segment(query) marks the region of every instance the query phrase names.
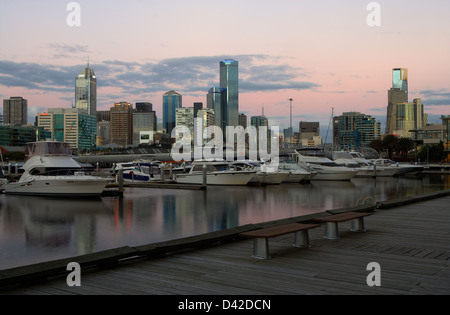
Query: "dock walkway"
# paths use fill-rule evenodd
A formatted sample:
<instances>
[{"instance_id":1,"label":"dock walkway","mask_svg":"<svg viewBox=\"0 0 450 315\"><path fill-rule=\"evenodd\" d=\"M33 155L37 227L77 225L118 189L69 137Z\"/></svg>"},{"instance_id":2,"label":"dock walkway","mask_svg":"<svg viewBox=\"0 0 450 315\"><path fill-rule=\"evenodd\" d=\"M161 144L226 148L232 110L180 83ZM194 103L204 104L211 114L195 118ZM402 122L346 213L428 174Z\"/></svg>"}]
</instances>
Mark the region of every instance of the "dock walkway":
<instances>
[{"instance_id":1,"label":"dock walkway","mask_svg":"<svg viewBox=\"0 0 450 315\"><path fill-rule=\"evenodd\" d=\"M285 235L270 239L272 260L259 260L251 257L253 240L239 238L206 246L182 250L174 246L174 252L157 257L133 259L121 262L113 267L81 271L81 287L68 287L65 274L40 283L11 287L0 294L43 294L57 295L74 294L78 295L94 294L117 295L127 294L144 295L282 295L322 294L335 295L360 294L403 295L450 295L450 195L437 198L418 202L407 200L400 206L391 203L380 204L373 215L365 219L366 233L349 232L350 222L340 223L339 230L341 238L337 240L324 239L324 225L309 231L311 248L296 248L292 246L292 235ZM367 279L372 270L366 269L371 261L380 265L380 286L368 286Z\"/></svg>"}]
</instances>

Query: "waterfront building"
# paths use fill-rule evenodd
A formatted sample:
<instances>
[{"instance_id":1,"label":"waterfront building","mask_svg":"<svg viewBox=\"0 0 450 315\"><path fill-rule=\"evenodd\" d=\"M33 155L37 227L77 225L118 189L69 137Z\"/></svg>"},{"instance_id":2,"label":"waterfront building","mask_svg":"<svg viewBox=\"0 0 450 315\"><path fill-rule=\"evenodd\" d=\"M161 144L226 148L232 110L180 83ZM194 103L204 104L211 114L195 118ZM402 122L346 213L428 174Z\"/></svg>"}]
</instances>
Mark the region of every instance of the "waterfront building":
<instances>
[{"instance_id":1,"label":"waterfront building","mask_svg":"<svg viewBox=\"0 0 450 315\"><path fill-rule=\"evenodd\" d=\"M168 134L171 135L172 131L175 126L176 122L176 109L182 108L182 95L172 90L167 92L163 96L163 127Z\"/></svg>"},{"instance_id":2,"label":"waterfront building","mask_svg":"<svg viewBox=\"0 0 450 315\"><path fill-rule=\"evenodd\" d=\"M222 130L226 130L226 89L218 87L213 87L209 89L207 96L207 108L214 110L214 125L221 128Z\"/></svg>"},{"instance_id":3,"label":"waterfront building","mask_svg":"<svg viewBox=\"0 0 450 315\"><path fill-rule=\"evenodd\" d=\"M89 68L89 62L86 68L76 77L75 96L75 108L79 109L88 114L89 115L96 115L97 101L97 82L95 74L93 69Z\"/></svg>"},{"instance_id":4,"label":"waterfront building","mask_svg":"<svg viewBox=\"0 0 450 315\"><path fill-rule=\"evenodd\" d=\"M359 112L346 112L339 116L339 128L338 132L339 136L339 144L350 147L355 146L361 147L368 146L373 140L377 140L381 139L380 123L375 120L376 119L370 116L371 115L366 115Z\"/></svg>"},{"instance_id":5,"label":"waterfront building","mask_svg":"<svg viewBox=\"0 0 450 315\"><path fill-rule=\"evenodd\" d=\"M132 104L127 102L120 102L114 104L114 106L110 108L111 114L111 143L126 147L132 145L133 141L133 113Z\"/></svg>"},{"instance_id":6,"label":"waterfront building","mask_svg":"<svg viewBox=\"0 0 450 315\"><path fill-rule=\"evenodd\" d=\"M85 113L84 111L76 108L50 108L47 113L40 113L37 118L37 125L50 133L50 138L56 141L68 142L72 149L94 149L96 146L96 140L97 132L96 117Z\"/></svg>"},{"instance_id":7,"label":"waterfront building","mask_svg":"<svg viewBox=\"0 0 450 315\"><path fill-rule=\"evenodd\" d=\"M401 137L413 138L413 134L412 130L421 129L426 125L426 116L424 113L424 108L421 99L417 98L411 103L406 102L402 103L398 103L394 105L394 109L393 111L395 119L395 124L393 124L393 131L389 134L395 134Z\"/></svg>"},{"instance_id":8,"label":"waterfront building","mask_svg":"<svg viewBox=\"0 0 450 315\"><path fill-rule=\"evenodd\" d=\"M299 141L302 145L307 146L312 146L321 145L322 143L322 139L320 135L320 126L319 122L307 122L301 121L299 124Z\"/></svg>"},{"instance_id":9,"label":"waterfront building","mask_svg":"<svg viewBox=\"0 0 450 315\"><path fill-rule=\"evenodd\" d=\"M238 126L239 104L239 92L238 69L238 61L231 59L226 59L220 62L220 87L225 90L225 109L223 112L226 116L222 118L224 121L226 126Z\"/></svg>"},{"instance_id":10,"label":"waterfront building","mask_svg":"<svg viewBox=\"0 0 450 315\"><path fill-rule=\"evenodd\" d=\"M9 99L3 99L3 120L4 124L19 125L26 125L27 123L28 108L28 104L27 100L22 97L12 97Z\"/></svg>"}]
</instances>

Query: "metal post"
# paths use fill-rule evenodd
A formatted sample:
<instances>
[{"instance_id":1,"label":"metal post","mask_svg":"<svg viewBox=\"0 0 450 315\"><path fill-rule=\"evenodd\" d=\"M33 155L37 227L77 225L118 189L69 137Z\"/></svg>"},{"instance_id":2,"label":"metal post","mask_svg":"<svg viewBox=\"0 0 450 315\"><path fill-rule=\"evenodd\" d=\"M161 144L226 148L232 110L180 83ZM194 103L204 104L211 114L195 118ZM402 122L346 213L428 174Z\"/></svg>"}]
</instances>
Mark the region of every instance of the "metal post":
<instances>
[{"instance_id":1,"label":"metal post","mask_svg":"<svg viewBox=\"0 0 450 315\"><path fill-rule=\"evenodd\" d=\"M119 168L118 181L119 192L123 193L123 168L120 164Z\"/></svg>"},{"instance_id":2,"label":"metal post","mask_svg":"<svg viewBox=\"0 0 450 315\"><path fill-rule=\"evenodd\" d=\"M170 168L169 179L172 180L173 178L173 170L172 167L173 169L173 165L171 162L170 164Z\"/></svg>"},{"instance_id":3,"label":"metal post","mask_svg":"<svg viewBox=\"0 0 450 315\"><path fill-rule=\"evenodd\" d=\"M203 174L203 187L206 187L207 185L207 169L206 164L203 164L202 170Z\"/></svg>"},{"instance_id":4,"label":"metal post","mask_svg":"<svg viewBox=\"0 0 450 315\"><path fill-rule=\"evenodd\" d=\"M164 165L162 164L160 165L161 175L161 180L164 184L165 181L165 178Z\"/></svg>"}]
</instances>

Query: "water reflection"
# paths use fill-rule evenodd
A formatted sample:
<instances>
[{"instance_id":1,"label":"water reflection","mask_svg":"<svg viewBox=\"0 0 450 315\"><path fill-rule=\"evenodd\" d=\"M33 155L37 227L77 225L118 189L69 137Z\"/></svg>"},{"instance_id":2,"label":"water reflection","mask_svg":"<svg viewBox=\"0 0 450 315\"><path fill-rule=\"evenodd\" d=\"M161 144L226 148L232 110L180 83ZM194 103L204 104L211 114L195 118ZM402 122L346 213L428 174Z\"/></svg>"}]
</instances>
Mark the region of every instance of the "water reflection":
<instances>
[{"instance_id":1,"label":"water reflection","mask_svg":"<svg viewBox=\"0 0 450 315\"><path fill-rule=\"evenodd\" d=\"M0 196L0 270L31 263L79 255L121 246L135 246L195 235L234 227L245 224L262 222L313 213L331 209L350 207L369 202L385 200L417 195L437 190L450 189L450 176L435 175L422 178L396 178L356 179L349 182L337 182L315 181L308 185L290 184L263 187L255 186L233 187L209 187L207 191L127 188L124 198L104 198L84 200L78 199L60 199L33 197Z\"/></svg>"}]
</instances>

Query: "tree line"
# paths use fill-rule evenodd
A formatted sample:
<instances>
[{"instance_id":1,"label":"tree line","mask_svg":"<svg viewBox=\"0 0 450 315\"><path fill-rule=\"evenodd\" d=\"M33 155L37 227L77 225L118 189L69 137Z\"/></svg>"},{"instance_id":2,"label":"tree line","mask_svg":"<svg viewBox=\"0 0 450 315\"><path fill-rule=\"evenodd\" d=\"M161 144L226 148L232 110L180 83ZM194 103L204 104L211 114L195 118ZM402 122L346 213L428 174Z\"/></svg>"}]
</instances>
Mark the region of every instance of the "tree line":
<instances>
[{"instance_id":1,"label":"tree line","mask_svg":"<svg viewBox=\"0 0 450 315\"><path fill-rule=\"evenodd\" d=\"M408 154L414 150L415 155L413 159L416 159L420 162L428 162L441 163L447 156L443 142L438 143L440 144L426 145L421 147L417 153L416 149L416 144L412 139L393 135L387 135L381 140L375 140L371 142L369 146L374 149L379 153L387 153L389 159L393 159L395 155L403 161L408 161Z\"/></svg>"}]
</instances>

